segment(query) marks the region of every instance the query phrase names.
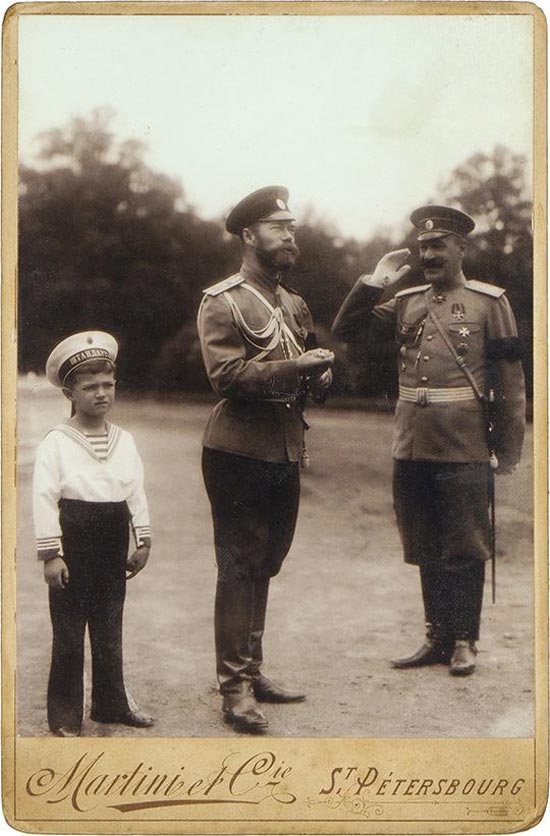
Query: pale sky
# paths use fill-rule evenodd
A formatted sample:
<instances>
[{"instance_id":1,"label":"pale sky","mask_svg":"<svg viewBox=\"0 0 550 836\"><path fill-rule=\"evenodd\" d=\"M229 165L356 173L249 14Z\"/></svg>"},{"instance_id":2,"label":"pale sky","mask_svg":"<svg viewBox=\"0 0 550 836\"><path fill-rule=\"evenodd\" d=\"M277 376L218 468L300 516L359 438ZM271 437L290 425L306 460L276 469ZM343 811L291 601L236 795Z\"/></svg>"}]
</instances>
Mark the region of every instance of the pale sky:
<instances>
[{"instance_id":1,"label":"pale sky","mask_svg":"<svg viewBox=\"0 0 550 836\"><path fill-rule=\"evenodd\" d=\"M335 224L343 235L365 239L379 227L398 229L413 208L433 198L438 181L472 154L503 144L531 160L532 124L532 20L528 15L444 16L28 16L20 17L20 149L23 160L31 164L36 133L65 125L73 115L87 116L94 107L110 106L117 112L112 127L118 139L136 138L148 144L146 160L153 169L181 179L187 198L205 219L223 214L246 193L269 183L282 183L290 189L290 205L300 218L310 205L317 216Z\"/></svg>"}]
</instances>

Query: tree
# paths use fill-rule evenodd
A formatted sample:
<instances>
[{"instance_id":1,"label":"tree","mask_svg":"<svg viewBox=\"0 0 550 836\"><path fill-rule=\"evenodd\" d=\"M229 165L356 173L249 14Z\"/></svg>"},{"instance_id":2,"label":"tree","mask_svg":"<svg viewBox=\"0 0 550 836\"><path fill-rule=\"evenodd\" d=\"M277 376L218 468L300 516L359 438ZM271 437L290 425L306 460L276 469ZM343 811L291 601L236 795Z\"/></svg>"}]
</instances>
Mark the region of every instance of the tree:
<instances>
[{"instance_id":1,"label":"tree","mask_svg":"<svg viewBox=\"0 0 550 836\"><path fill-rule=\"evenodd\" d=\"M144 145L134 140L116 141L110 127L114 113L102 107L86 118L74 118L67 126L41 133L34 167L23 165L20 172L19 230L19 342L21 370L43 370L45 359L57 341L78 330L97 329L111 331L120 343L119 380L131 388L195 390L209 389L201 358L195 319L203 288L239 270L240 248L238 241L224 232L223 220L204 221L187 202L181 183L146 166ZM517 316L529 379L531 374L532 300L532 241L525 159L499 146L491 155L476 154L455 169L441 185L434 201L462 207L477 220L467 263L468 275L505 286ZM412 269L403 286L424 282L416 254L416 235L413 229L401 243L390 240L383 229L365 242L346 238L311 212L297 233L301 256L288 280L309 302L319 343L337 348L329 329L341 302L357 277L389 250L405 246L412 250ZM335 390L355 394L396 393L395 346L371 344L349 352L345 363L338 359Z\"/></svg>"},{"instance_id":2,"label":"tree","mask_svg":"<svg viewBox=\"0 0 550 836\"><path fill-rule=\"evenodd\" d=\"M439 186L435 195L425 202L453 206L471 214L477 226L470 236L465 261L465 271L468 276L504 287L516 315L528 388L532 387L532 288L533 270L531 221L532 211L525 158L499 145L491 154L477 153L455 168ZM383 391L394 397L397 387L396 363L393 359L397 348L391 345L381 346L372 342L362 346L348 349L348 357L351 367L349 387L358 393L371 394ZM394 287L394 291L425 283L419 262L416 230L411 227L407 235L398 243L374 237L365 245L359 260L371 268L384 253L392 249L407 248L411 250L411 270L407 277ZM356 275L364 270L360 267Z\"/></svg>"},{"instance_id":3,"label":"tree","mask_svg":"<svg viewBox=\"0 0 550 836\"><path fill-rule=\"evenodd\" d=\"M524 156L516 154L506 147L497 146L491 154L477 153L453 170L449 178L440 185L439 192L441 201L458 207L472 216L476 223L466 262L467 272L473 277L504 287L516 315L528 385L532 384L533 263L532 203L527 175L527 162Z\"/></svg>"},{"instance_id":4,"label":"tree","mask_svg":"<svg viewBox=\"0 0 550 836\"><path fill-rule=\"evenodd\" d=\"M177 181L149 169L143 159L144 147L134 140L116 144L108 128L113 112L103 109L94 111L90 119L76 118L65 128L42 133L36 167L21 166L19 210L20 368L42 370L45 358L56 342L76 330L97 329L111 331L120 342L120 377L128 386L151 386L164 342L170 341L195 314L202 288L223 272L229 248L218 225L202 221L186 203L181 185Z\"/></svg>"}]
</instances>

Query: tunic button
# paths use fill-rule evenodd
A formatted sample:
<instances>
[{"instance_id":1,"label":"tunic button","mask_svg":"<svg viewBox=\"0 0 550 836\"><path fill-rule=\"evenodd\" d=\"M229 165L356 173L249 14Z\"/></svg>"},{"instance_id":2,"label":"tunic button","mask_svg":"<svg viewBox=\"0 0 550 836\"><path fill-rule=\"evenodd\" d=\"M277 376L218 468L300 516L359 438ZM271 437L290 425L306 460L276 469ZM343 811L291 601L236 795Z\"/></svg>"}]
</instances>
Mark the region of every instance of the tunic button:
<instances>
[{"instance_id":1,"label":"tunic button","mask_svg":"<svg viewBox=\"0 0 550 836\"><path fill-rule=\"evenodd\" d=\"M424 361L429 361L430 357L429 355L424 355L423 358Z\"/></svg>"},{"instance_id":2,"label":"tunic button","mask_svg":"<svg viewBox=\"0 0 550 836\"><path fill-rule=\"evenodd\" d=\"M288 403L285 403L285 406L287 410L290 410L291 406L290 408L290 403L286 402Z\"/></svg>"},{"instance_id":3,"label":"tunic button","mask_svg":"<svg viewBox=\"0 0 550 836\"><path fill-rule=\"evenodd\" d=\"M424 376L423 376L420 378L421 382L426 382L428 381L428 377Z\"/></svg>"},{"instance_id":4,"label":"tunic button","mask_svg":"<svg viewBox=\"0 0 550 836\"><path fill-rule=\"evenodd\" d=\"M426 339L429 341L431 341L433 339L433 335L428 335Z\"/></svg>"}]
</instances>

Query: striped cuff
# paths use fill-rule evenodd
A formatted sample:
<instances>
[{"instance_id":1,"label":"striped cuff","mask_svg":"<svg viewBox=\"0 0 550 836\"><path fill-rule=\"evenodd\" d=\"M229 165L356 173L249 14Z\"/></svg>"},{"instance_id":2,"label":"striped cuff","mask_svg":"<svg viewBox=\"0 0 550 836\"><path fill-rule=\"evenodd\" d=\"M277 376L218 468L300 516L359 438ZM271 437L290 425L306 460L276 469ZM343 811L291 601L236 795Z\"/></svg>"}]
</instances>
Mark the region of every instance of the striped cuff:
<instances>
[{"instance_id":1,"label":"striped cuff","mask_svg":"<svg viewBox=\"0 0 550 836\"><path fill-rule=\"evenodd\" d=\"M136 545L138 548L143 545L145 545L144 540L146 537L150 542L151 536L151 530L150 526L137 526L133 529L133 533Z\"/></svg>"},{"instance_id":2,"label":"striped cuff","mask_svg":"<svg viewBox=\"0 0 550 836\"><path fill-rule=\"evenodd\" d=\"M36 544L38 555L38 559L43 559L42 554L43 552L45 557L45 552L57 551L59 556L63 556L63 551L61 537L57 536L58 537L41 538L37 539Z\"/></svg>"}]
</instances>

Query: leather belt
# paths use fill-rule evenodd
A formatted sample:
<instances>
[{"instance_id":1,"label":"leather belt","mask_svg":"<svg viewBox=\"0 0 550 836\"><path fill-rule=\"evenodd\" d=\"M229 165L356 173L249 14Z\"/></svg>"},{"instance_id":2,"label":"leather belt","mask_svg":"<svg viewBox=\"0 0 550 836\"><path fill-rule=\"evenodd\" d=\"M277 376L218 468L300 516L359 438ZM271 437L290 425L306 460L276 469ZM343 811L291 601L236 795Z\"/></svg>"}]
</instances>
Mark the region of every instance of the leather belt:
<instances>
[{"instance_id":1,"label":"leather belt","mask_svg":"<svg viewBox=\"0 0 550 836\"><path fill-rule=\"evenodd\" d=\"M420 387L416 388L403 386L399 386L399 399L408 402L416 403L422 406L426 406L430 404L467 401L476 399L475 393L471 387L437 388Z\"/></svg>"},{"instance_id":2,"label":"leather belt","mask_svg":"<svg viewBox=\"0 0 550 836\"><path fill-rule=\"evenodd\" d=\"M288 396L277 398L278 397L270 398L262 398L260 402L267 403L280 403L288 405L292 405L296 404L297 400L297 396L288 395Z\"/></svg>"}]
</instances>

